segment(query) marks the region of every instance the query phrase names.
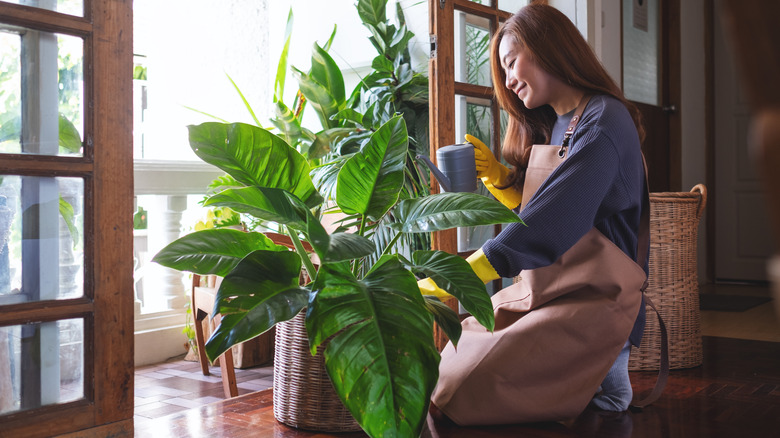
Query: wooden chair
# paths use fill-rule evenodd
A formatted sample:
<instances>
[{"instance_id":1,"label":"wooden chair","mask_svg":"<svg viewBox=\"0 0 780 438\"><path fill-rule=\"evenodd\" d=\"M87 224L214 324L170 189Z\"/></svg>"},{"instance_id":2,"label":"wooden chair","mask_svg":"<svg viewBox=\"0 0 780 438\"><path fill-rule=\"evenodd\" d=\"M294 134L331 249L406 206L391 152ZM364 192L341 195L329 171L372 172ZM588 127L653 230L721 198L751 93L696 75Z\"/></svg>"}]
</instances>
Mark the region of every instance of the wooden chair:
<instances>
[{"instance_id":1,"label":"wooden chair","mask_svg":"<svg viewBox=\"0 0 780 438\"><path fill-rule=\"evenodd\" d=\"M206 319L213 311L217 287L201 287L201 275L193 274L191 297L192 302L191 306L194 322L199 360L203 374L206 376L210 375L208 358L205 353L205 337L203 327L203 320L207 319L211 325L213 331L219 323L222 317L218 314L211 318ZM232 349L228 349L218 360L221 372L223 387L226 398L236 397L238 392L234 367Z\"/></svg>"}]
</instances>

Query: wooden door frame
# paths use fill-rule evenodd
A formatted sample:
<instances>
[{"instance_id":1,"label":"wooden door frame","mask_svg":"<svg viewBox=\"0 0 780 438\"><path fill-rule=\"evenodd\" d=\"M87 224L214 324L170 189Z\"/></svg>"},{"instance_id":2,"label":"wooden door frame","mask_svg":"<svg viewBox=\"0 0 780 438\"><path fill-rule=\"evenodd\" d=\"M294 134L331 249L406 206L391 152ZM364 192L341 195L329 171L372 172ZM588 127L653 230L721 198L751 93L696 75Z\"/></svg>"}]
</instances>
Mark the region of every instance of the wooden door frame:
<instances>
[{"instance_id":1,"label":"wooden door frame","mask_svg":"<svg viewBox=\"0 0 780 438\"><path fill-rule=\"evenodd\" d=\"M454 62L454 38L439 38L435 41L433 37L442 34L454 36L454 13L455 9L491 20L490 35L496 32L499 21L509 18L512 14L498 9L497 0L493 0L490 5L484 5L465 0L429 0L429 26L431 38L431 55L429 61L429 126L430 158L436 164L436 152L439 148L460 142L455 137L455 94L491 100L491 148L498 157L502 139L500 135L500 111L498 103L493 97L492 87L471 84L455 81ZM457 243L457 228L433 233L431 248L458 255ZM439 193L440 189L437 181L431 177L431 193ZM535 0L539 3L547 2Z\"/></svg>"},{"instance_id":2,"label":"wooden door frame","mask_svg":"<svg viewBox=\"0 0 780 438\"><path fill-rule=\"evenodd\" d=\"M0 314L0 325L7 326L72 318L84 318L84 398L74 402L47 406L0 416L0 430L13 436L33 437L58 435L89 429L91 435L131 434L134 400L132 223L133 201L132 122L132 3L121 0L84 0L84 17L77 17L15 4L0 3L0 16L3 23L76 36L84 38L84 152L82 157L36 156L20 154L4 154L0 163L0 174L84 178L84 296L80 298L42 302L31 302L5 306Z\"/></svg>"}]
</instances>

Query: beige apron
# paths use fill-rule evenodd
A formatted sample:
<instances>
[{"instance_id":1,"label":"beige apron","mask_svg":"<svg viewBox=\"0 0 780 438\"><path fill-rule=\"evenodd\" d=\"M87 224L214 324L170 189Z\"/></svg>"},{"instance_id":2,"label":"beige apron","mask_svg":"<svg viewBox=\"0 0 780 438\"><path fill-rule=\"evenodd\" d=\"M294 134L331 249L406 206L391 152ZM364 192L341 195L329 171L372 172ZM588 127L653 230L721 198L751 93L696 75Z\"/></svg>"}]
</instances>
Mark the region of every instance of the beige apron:
<instances>
[{"instance_id":1,"label":"beige apron","mask_svg":"<svg viewBox=\"0 0 780 438\"><path fill-rule=\"evenodd\" d=\"M522 271L514 284L492 296L496 323L494 332L490 333L471 316L463 321L463 332L456 350L449 342L442 353L439 381L431 400L438 408L459 425L489 425L571 419L581 413L595 394L629 336L639 311L646 275L643 268L594 227L553 264L546 267ZM568 147L549 145L533 145L523 191L524 204L548 176L567 155ZM570 136L584 107L581 103L566 133Z\"/></svg>"}]
</instances>

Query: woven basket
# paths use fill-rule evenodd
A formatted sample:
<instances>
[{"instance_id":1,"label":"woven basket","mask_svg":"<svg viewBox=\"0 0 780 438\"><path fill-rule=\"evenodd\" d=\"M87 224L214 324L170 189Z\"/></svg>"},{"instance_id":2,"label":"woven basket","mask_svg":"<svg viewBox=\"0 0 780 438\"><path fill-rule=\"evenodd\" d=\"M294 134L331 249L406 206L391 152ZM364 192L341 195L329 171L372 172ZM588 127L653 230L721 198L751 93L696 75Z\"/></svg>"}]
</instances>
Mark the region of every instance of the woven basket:
<instances>
[{"instance_id":1,"label":"woven basket","mask_svg":"<svg viewBox=\"0 0 780 438\"><path fill-rule=\"evenodd\" d=\"M316 356L311 356L305 325L305 312L300 312L294 319L276 324L276 341L274 361L273 410L276 419L282 423L295 428L324 432L350 432L362 430L338 397L327 374L322 353L323 347L319 347Z\"/></svg>"},{"instance_id":2,"label":"woven basket","mask_svg":"<svg viewBox=\"0 0 780 438\"><path fill-rule=\"evenodd\" d=\"M650 233L651 239L649 263L649 284L645 292L655 304L667 327L669 346L669 360L671 369L691 368L702 364L702 347L697 269L697 233L700 218L706 204L706 189L704 185L698 184L689 192L660 192L650 193ZM633 347L629 362L629 370L658 370L660 362L661 338L659 325L654 311L648 307L645 333L639 349Z\"/></svg>"}]
</instances>

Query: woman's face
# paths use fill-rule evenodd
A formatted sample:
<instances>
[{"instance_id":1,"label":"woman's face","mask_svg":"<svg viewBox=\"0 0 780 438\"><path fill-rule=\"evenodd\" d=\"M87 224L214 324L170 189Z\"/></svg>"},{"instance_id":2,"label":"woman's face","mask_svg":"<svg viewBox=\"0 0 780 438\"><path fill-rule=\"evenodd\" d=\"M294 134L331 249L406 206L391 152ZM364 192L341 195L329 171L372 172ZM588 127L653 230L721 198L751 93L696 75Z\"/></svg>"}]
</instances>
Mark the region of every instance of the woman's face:
<instances>
[{"instance_id":1,"label":"woman's face","mask_svg":"<svg viewBox=\"0 0 780 438\"><path fill-rule=\"evenodd\" d=\"M499 43L498 53L501 65L504 70L506 78L505 84L506 88L514 92L521 100L528 109L533 109L547 104L551 104L553 77L542 70L532 58L529 53L516 42L514 37L507 35Z\"/></svg>"}]
</instances>

